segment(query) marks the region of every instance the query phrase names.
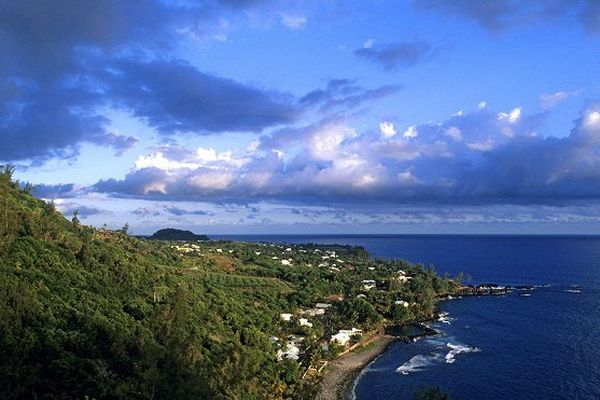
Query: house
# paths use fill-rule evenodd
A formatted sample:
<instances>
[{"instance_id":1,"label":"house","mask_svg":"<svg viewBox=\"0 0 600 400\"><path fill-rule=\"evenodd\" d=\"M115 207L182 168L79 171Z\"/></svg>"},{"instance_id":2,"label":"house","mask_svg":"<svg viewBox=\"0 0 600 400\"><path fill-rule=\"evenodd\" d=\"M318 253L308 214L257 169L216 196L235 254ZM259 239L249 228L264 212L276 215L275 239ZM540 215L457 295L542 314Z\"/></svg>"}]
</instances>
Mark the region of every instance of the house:
<instances>
[{"instance_id":1,"label":"house","mask_svg":"<svg viewBox=\"0 0 600 400\"><path fill-rule=\"evenodd\" d=\"M331 304L327 303L316 303L315 306L315 308L320 309L327 309L331 307Z\"/></svg>"},{"instance_id":2,"label":"house","mask_svg":"<svg viewBox=\"0 0 600 400\"><path fill-rule=\"evenodd\" d=\"M280 362L284 358L295 360L298 360L301 352L300 348L301 344L304 339L304 336L289 335L285 351L279 350L277 353L277 358Z\"/></svg>"},{"instance_id":3,"label":"house","mask_svg":"<svg viewBox=\"0 0 600 400\"><path fill-rule=\"evenodd\" d=\"M254 252L256 256L260 256L261 252L260 251L256 251Z\"/></svg>"},{"instance_id":4,"label":"house","mask_svg":"<svg viewBox=\"0 0 600 400\"><path fill-rule=\"evenodd\" d=\"M366 279L367 280L362 280L363 289L366 290L370 290L376 287L376 283L374 280Z\"/></svg>"},{"instance_id":5,"label":"house","mask_svg":"<svg viewBox=\"0 0 600 400\"><path fill-rule=\"evenodd\" d=\"M291 265L291 260L283 259L282 258L281 263L282 265L286 265L287 266Z\"/></svg>"},{"instance_id":6,"label":"house","mask_svg":"<svg viewBox=\"0 0 600 400\"><path fill-rule=\"evenodd\" d=\"M312 323L307 320L309 319L304 318L300 318L298 319L300 326L306 326L310 328L314 327Z\"/></svg>"},{"instance_id":7,"label":"house","mask_svg":"<svg viewBox=\"0 0 600 400\"><path fill-rule=\"evenodd\" d=\"M361 293L362 294L359 294L355 297L359 298L364 299L367 297L366 295Z\"/></svg>"},{"instance_id":8,"label":"house","mask_svg":"<svg viewBox=\"0 0 600 400\"><path fill-rule=\"evenodd\" d=\"M291 321L291 319L293 315L290 313L284 313L280 314L280 319L287 322Z\"/></svg>"},{"instance_id":9,"label":"house","mask_svg":"<svg viewBox=\"0 0 600 400\"><path fill-rule=\"evenodd\" d=\"M408 302L401 300L397 300L393 303L397 305L402 305L404 307L409 307L410 304Z\"/></svg>"},{"instance_id":10,"label":"house","mask_svg":"<svg viewBox=\"0 0 600 400\"><path fill-rule=\"evenodd\" d=\"M344 333L338 333L334 335L333 334L330 340L331 343L337 343L343 346L344 346L351 340L350 336Z\"/></svg>"},{"instance_id":11,"label":"house","mask_svg":"<svg viewBox=\"0 0 600 400\"><path fill-rule=\"evenodd\" d=\"M337 334L331 336L330 342L334 343L334 342L344 346L351 340L352 336L359 335L363 334L361 329L351 328L353 329L347 330L339 330Z\"/></svg>"}]
</instances>

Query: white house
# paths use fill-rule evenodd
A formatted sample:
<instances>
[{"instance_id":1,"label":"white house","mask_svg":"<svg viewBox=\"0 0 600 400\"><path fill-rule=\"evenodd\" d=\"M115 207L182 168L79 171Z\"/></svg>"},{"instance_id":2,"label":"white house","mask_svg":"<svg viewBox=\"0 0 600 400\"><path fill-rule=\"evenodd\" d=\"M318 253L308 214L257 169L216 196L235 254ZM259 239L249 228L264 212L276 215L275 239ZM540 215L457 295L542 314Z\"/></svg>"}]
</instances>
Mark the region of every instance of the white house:
<instances>
[{"instance_id":1,"label":"white house","mask_svg":"<svg viewBox=\"0 0 600 400\"><path fill-rule=\"evenodd\" d=\"M287 322L291 321L291 319L293 315L290 313L284 313L280 314L280 319Z\"/></svg>"},{"instance_id":2,"label":"white house","mask_svg":"<svg viewBox=\"0 0 600 400\"><path fill-rule=\"evenodd\" d=\"M356 335L360 335L362 334L362 330L354 328L353 328L349 330L339 330L337 334L333 335L330 340L331 343L336 342L341 345L345 345L351 340L352 336Z\"/></svg>"},{"instance_id":3,"label":"white house","mask_svg":"<svg viewBox=\"0 0 600 400\"><path fill-rule=\"evenodd\" d=\"M314 327L312 323L307 320L309 319L304 318L300 318L298 319L300 326L306 326L310 328Z\"/></svg>"},{"instance_id":4,"label":"white house","mask_svg":"<svg viewBox=\"0 0 600 400\"><path fill-rule=\"evenodd\" d=\"M363 288L365 290L370 290L376 287L376 282L373 280L368 279L366 280L362 280Z\"/></svg>"},{"instance_id":5,"label":"white house","mask_svg":"<svg viewBox=\"0 0 600 400\"><path fill-rule=\"evenodd\" d=\"M405 301L401 300L396 300L394 303L397 305L402 305L404 307L409 307L409 303Z\"/></svg>"},{"instance_id":6,"label":"white house","mask_svg":"<svg viewBox=\"0 0 600 400\"><path fill-rule=\"evenodd\" d=\"M281 263L283 265L287 265L285 266L291 265L291 260L283 259L282 258Z\"/></svg>"}]
</instances>

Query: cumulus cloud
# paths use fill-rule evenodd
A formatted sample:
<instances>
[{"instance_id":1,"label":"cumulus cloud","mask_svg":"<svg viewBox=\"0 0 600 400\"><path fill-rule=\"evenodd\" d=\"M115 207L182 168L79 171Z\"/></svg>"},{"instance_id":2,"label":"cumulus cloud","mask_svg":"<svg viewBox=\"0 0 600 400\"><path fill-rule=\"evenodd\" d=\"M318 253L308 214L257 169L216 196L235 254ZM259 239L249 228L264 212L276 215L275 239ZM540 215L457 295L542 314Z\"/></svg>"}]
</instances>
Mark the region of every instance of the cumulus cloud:
<instances>
[{"instance_id":1,"label":"cumulus cloud","mask_svg":"<svg viewBox=\"0 0 600 400\"><path fill-rule=\"evenodd\" d=\"M396 130L393 122L385 121L383 121L379 123L379 129L382 135L387 138L390 138L396 135Z\"/></svg>"},{"instance_id":2,"label":"cumulus cloud","mask_svg":"<svg viewBox=\"0 0 600 400\"><path fill-rule=\"evenodd\" d=\"M368 40L362 47L354 51L355 55L380 65L387 70L394 70L400 67L404 68L412 66L425 60L433 54L433 48L428 42L421 40L402 41L375 46L373 40Z\"/></svg>"},{"instance_id":3,"label":"cumulus cloud","mask_svg":"<svg viewBox=\"0 0 600 400\"><path fill-rule=\"evenodd\" d=\"M419 203L486 204L546 204L578 199L598 199L600 195L600 104L591 102L585 107L570 134L564 137L542 137L536 134L545 114L527 114L518 106L507 112L494 112L486 108L451 116L445 121L411 125L403 135L385 136L376 131L359 132L348 125L348 121L342 118L324 120L307 126L282 130L265 137L251 151L238 154L201 149L171 156L154 154L139 158L136 167L125 178L99 181L94 189L117 196L178 200L242 203L262 201L278 201L311 204L336 203L357 204L376 202L411 204Z\"/></svg>"}]
</instances>

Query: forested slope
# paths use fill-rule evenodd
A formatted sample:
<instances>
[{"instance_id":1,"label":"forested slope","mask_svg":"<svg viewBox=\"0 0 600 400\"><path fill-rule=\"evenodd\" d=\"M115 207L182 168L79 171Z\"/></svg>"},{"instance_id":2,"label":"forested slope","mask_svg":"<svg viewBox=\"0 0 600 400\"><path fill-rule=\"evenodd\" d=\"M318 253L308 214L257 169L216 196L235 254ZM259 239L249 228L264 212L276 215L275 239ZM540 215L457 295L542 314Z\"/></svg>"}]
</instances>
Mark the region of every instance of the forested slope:
<instances>
[{"instance_id":1,"label":"forested slope","mask_svg":"<svg viewBox=\"0 0 600 400\"><path fill-rule=\"evenodd\" d=\"M134 239L122 233L98 230L66 220L53 206L37 200L11 180L10 171L4 170L0 179L0 375L0 397L5 398L109 398L278 398L285 386L279 378L273 347L261 331L276 320L274 312L254 295L211 285L209 281L183 279L177 272L181 260L167 245ZM268 298L279 294L275 293L260 293Z\"/></svg>"}]
</instances>

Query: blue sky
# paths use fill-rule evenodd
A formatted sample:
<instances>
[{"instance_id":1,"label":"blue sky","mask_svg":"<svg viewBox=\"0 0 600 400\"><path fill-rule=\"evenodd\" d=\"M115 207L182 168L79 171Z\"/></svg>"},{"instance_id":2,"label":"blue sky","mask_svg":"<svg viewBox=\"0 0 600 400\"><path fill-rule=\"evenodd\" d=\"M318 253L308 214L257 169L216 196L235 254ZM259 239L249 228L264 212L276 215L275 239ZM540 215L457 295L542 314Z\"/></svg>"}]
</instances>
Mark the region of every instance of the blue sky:
<instances>
[{"instance_id":1,"label":"blue sky","mask_svg":"<svg viewBox=\"0 0 600 400\"><path fill-rule=\"evenodd\" d=\"M364 1L200 1L97 2L43 1L8 2L0 6L0 94L0 162L17 165L17 179L38 184L37 196L53 201L66 216L78 208L84 223L118 228L128 221L134 233L149 233L160 227L172 226L210 233L597 233L600 208L600 2L593 0L460 0Z\"/></svg>"}]
</instances>

